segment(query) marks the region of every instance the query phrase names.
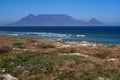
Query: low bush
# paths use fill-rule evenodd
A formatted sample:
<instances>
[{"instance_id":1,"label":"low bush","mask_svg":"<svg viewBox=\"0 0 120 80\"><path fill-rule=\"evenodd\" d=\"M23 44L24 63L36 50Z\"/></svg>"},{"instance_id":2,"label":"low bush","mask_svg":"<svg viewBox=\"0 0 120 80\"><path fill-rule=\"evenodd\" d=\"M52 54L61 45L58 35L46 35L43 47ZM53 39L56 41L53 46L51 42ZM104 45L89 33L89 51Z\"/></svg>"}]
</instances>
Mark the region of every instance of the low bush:
<instances>
[{"instance_id":1,"label":"low bush","mask_svg":"<svg viewBox=\"0 0 120 80\"><path fill-rule=\"evenodd\" d=\"M55 46L51 44L38 44L37 47L40 48L55 48Z\"/></svg>"},{"instance_id":2,"label":"low bush","mask_svg":"<svg viewBox=\"0 0 120 80\"><path fill-rule=\"evenodd\" d=\"M67 71L69 72L65 72L58 76L58 80L76 80L78 78L75 77L75 73L72 71Z\"/></svg>"},{"instance_id":3,"label":"low bush","mask_svg":"<svg viewBox=\"0 0 120 80\"><path fill-rule=\"evenodd\" d=\"M18 48L25 48L25 43L21 42L14 42L13 45L13 47Z\"/></svg>"},{"instance_id":4,"label":"low bush","mask_svg":"<svg viewBox=\"0 0 120 80\"><path fill-rule=\"evenodd\" d=\"M108 50L101 50L97 52L93 55L96 57L104 59L108 57L109 57L110 53L110 51Z\"/></svg>"},{"instance_id":5,"label":"low bush","mask_svg":"<svg viewBox=\"0 0 120 80\"><path fill-rule=\"evenodd\" d=\"M0 54L3 53L8 53L12 50L11 47L7 46L0 46Z\"/></svg>"},{"instance_id":6,"label":"low bush","mask_svg":"<svg viewBox=\"0 0 120 80\"><path fill-rule=\"evenodd\" d=\"M76 49L74 48L62 48L58 49L58 52L65 53L72 53L76 52Z\"/></svg>"}]
</instances>

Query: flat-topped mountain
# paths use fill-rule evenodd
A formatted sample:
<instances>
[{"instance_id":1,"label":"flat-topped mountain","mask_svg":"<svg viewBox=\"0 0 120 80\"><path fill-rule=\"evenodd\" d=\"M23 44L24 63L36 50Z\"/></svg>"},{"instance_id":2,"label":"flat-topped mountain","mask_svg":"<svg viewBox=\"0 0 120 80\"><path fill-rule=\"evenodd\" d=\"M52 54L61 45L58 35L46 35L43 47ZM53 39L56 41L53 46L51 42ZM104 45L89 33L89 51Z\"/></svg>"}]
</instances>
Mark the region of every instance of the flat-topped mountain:
<instances>
[{"instance_id":1,"label":"flat-topped mountain","mask_svg":"<svg viewBox=\"0 0 120 80\"><path fill-rule=\"evenodd\" d=\"M97 19L94 18L86 22L82 20L78 20L72 17L65 14L41 14L36 16L32 14L29 14L29 15L16 22L10 24L8 25L17 26L82 26L86 25L84 26L90 25L94 25L92 26L97 25L103 25L103 23L102 22L97 20Z\"/></svg>"}]
</instances>

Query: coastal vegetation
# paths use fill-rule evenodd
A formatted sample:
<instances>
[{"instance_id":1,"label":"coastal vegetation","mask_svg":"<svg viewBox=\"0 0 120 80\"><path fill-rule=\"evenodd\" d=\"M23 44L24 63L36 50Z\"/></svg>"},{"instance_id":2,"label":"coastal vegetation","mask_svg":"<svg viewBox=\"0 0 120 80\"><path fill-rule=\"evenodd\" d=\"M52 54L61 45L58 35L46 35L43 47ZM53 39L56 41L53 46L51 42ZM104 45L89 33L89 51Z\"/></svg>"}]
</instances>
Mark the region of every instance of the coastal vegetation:
<instances>
[{"instance_id":1,"label":"coastal vegetation","mask_svg":"<svg viewBox=\"0 0 120 80\"><path fill-rule=\"evenodd\" d=\"M92 43L86 42L70 42L62 40L48 39L35 38L25 37L2 36L1 36L0 37L0 75L9 74L15 77L19 80L120 80L120 46L113 46L109 45ZM4 77L0 76L0 80L4 79L2 78Z\"/></svg>"}]
</instances>

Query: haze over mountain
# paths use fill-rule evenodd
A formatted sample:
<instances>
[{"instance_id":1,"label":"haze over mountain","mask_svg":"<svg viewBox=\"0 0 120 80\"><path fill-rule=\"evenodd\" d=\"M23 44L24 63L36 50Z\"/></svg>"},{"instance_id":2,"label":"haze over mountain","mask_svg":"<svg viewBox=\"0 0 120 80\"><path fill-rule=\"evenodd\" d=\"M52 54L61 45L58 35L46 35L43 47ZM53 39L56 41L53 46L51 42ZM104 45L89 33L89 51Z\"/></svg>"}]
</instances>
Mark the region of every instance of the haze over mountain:
<instances>
[{"instance_id":1,"label":"haze over mountain","mask_svg":"<svg viewBox=\"0 0 120 80\"><path fill-rule=\"evenodd\" d=\"M30 15L23 17L25 18L21 18L21 20L15 22L7 25L10 26L90 26L88 25L95 26L100 26L104 24L104 23L94 18L93 18L88 21L78 20L72 17L65 14L41 14L36 16L32 14L28 14Z\"/></svg>"}]
</instances>

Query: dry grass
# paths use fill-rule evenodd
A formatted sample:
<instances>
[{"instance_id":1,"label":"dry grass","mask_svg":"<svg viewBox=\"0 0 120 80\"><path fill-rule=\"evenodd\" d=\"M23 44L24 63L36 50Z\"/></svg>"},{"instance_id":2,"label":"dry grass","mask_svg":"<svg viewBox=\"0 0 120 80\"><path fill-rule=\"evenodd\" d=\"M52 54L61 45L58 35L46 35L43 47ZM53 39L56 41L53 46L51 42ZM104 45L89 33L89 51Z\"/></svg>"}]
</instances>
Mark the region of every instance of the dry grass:
<instances>
[{"instance_id":1,"label":"dry grass","mask_svg":"<svg viewBox=\"0 0 120 80\"><path fill-rule=\"evenodd\" d=\"M100 77L105 78L107 78L111 80L119 80L120 78L120 47L114 46L103 45L99 45L95 47L89 46L78 46L62 48L56 47L58 46L57 44L59 43L61 45L65 43L65 45L68 45L64 42L66 41L59 41L51 39L37 39L21 37L1 36L0 37L0 75L7 73L8 73L16 77L21 80L80 80L78 79L85 80L96 80ZM78 56L74 55L60 55L65 53L67 54L72 53L81 53L87 55L89 56L87 57ZM17 48L20 50L14 50L11 48ZM116 60L111 60L109 59L113 58ZM3 54L6 53L8 54ZM3 70L4 68L4 72Z\"/></svg>"}]
</instances>

